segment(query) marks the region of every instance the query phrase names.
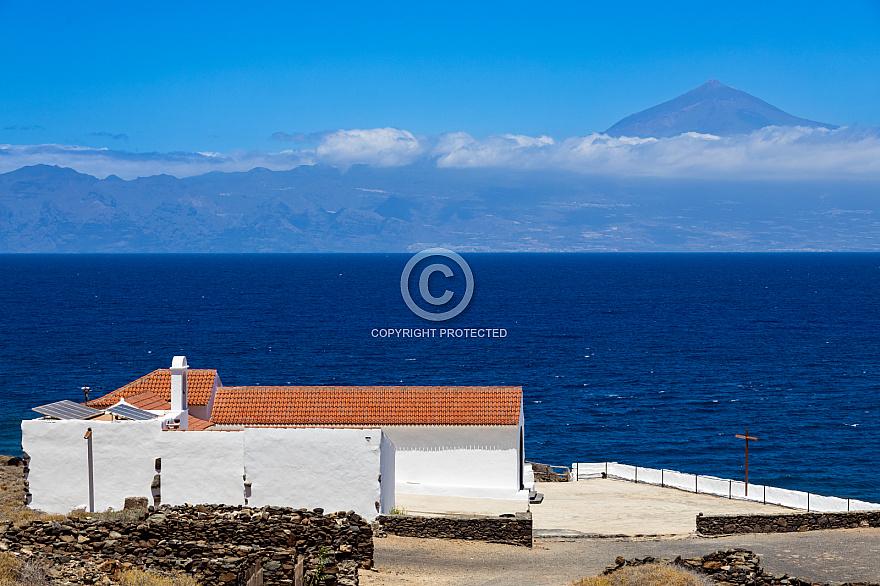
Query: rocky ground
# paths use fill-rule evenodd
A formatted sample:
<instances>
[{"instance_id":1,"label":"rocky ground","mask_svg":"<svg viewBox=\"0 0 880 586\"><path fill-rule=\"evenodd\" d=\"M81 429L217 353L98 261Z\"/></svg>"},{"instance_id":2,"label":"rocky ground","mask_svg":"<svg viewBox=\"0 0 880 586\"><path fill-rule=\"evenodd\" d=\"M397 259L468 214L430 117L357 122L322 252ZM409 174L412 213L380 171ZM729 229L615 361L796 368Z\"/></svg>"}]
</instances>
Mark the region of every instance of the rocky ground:
<instances>
[{"instance_id":1,"label":"rocky ground","mask_svg":"<svg viewBox=\"0 0 880 586\"><path fill-rule=\"evenodd\" d=\"M880 529L870 528L782 534L760 534L713 538L649 539L575 539L567 541L537 541L532 549L497 544L390 536L375 540L375 571L361 571L361 584L368 586L412 586L474 584L498 586L562 586L582 577L600 575L619 558L629 560L648 557L674 559L679 556L686 560L701 557L720 550L739 548L754 552L759 558L764 572L777 576L799 577L812 584L855 582L880 583Z\"/></svg>"}]
</instances>

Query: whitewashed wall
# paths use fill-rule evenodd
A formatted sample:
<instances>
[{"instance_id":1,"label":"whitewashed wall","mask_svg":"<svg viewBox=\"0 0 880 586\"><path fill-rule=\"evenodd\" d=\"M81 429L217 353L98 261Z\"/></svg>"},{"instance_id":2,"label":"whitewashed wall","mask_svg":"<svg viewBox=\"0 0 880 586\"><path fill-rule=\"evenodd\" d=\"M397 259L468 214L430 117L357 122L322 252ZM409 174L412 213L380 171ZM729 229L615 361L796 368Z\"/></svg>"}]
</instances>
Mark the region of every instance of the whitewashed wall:
<instances>
[{"instance_id":1,"label":"whitewashed wall","mask_svg":"<svg viewBox=\"0 0 880 586\"><path fill-rule=\"evenodd\" d=\"M606 474L607 467L605 462L599 462L597 463L573 463L571 468L573 481L601 478L603 474Z\"/></svg>"},{"instance_id":2,"label":"whitewashed wall","mask_svg":"<svg viewBox=\"0 0 880 586\"><path fill-rule=\"evenodd\" d=\"M179 505L189 503L244 505L244 433L240 431L209 431L193 432L167 431L158 435L157 453L161 455L161 500L163 504Z\"/></svg>"},{"instance_id":3,"label":"whitewashed wall","mask_svg":"<svg viewBox=\"0 0 880 586\"><path fill-rule=\"evenodd\" d=\"M353 510L370 521L378 515L376 503L381 504L380 476L381 472L381 443L382 433L381 429L263 428L246 428L244 446L245 473L251 485L248 504L252 506L281 505L311 508L321 507L329 512Z\"/></svg>"},{"instance_id":4,"label":"whitewashed wall","mask_svg":"<svg viewBox=\"0 0 880 586\"><path fill-rule=\"evenodd\" d=\"M514 500L528 500L528 491L519 489L519 479L522 463L519 451L519 426L390 426L383 429L396 448L396 492L403 494L418 494Z\"/></svg>"},{"instance_id":5,"label":"whitewashed wall","mask_svg":"<svg viewBox=\"0 0 880 586\"><path fill-rule=\"evenodd\" d=\"M89 504L87 440L83 439L87 429L92 428L95 510L122 509L125 497L145 497L152 503L151 485L155 474L155 458L163 458L160 476L162 504L244 504L245 482L251 482L249 505L262 506L321 507L328 511L351 510L372 521L377 515L376 502L385 513L394 505L394 447L378 429L263 428L240 431L162 431L160 421L58 421L37 419L22 421L22 446L31 458L29 478L32 508L63 514ZM383 491L379 480L383 471L387 480Z\"/></svg>"},{"instance_id":6,"label":"whitewashed wall","mask_svg":"<svg viewBox=\"0 0 880 586\"><path fill-rule=\"evenodd\" d=\"M30 457L29 489L32 495L31 507L53 513L65 514L76 508L87 507L89 502L88 480L88 442L83 437L89 427L93 430L92 439L95 498L95 510L102 511L111 508L118 510L123 509L125 497L145 497L152 503L150 486L154 477L155 441L161 432L158 420L138 422L24 420L22 424L22 446Z\"/></svg>"},{"instance_id":7,"label":"whitewashed wall","mask_svg":"<svg viewBox=\"0 0 880 586\"><path fill-rule=\"evenodd\" d=\"M380 513L387 514L395 507L395 495L396 485L395 480L396 476L395 472L396 468L396 452L395 447L385 434L382 433L380 448L380 472L381 476Z\"/></svg>"}]
</instances>

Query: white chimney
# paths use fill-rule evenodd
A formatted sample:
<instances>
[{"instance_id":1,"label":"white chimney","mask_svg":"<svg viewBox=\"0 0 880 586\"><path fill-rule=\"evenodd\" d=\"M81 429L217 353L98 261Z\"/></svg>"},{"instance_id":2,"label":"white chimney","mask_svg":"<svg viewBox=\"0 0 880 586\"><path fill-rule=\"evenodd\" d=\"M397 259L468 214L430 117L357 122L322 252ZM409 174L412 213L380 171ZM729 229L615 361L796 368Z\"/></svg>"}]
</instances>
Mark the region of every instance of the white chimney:
<instances>
[{"instance_id":1,"label":"white chimney","mask_svg":"<svg viewBox=\"0 0 880 586\"><path fill-rule=\"evenodd\" d=\"M170 429L179 429L184 430L188 429L187 373L188 365L185 356L174 356L170 370L171 372L171 411L164 421L163 428Z\"/></svg>"},{"instance_id":2,"label":"white chimney","mask_svg":"<svg viewBox=\"0 0 880 586\"><path fill-rule=\"evenodd\" d=\"M187 396L187 373L188 365L185 356L175 356L172 363L171 369L171 410L174 412L184 411L188 409Z\"/></svg>"}]
</instances>

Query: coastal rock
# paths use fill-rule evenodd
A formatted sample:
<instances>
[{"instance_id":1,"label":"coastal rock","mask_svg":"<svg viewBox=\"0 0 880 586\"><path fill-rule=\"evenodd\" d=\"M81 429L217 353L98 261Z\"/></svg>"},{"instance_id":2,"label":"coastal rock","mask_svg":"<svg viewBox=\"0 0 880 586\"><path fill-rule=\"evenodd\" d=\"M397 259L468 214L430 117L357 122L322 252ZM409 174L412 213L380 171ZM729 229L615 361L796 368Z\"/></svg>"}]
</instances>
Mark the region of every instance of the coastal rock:
<instances>
[{"instance_id":1,"label":"coastal rock","mask_svg":"<svg viewBox=\"0 0 880 586\"><path fill-rule=\"evenodd\" d=\"M875 584L834 582L823 583L799 579L785 575L775 576L764 571L760 564L760 558L751 551L737 548L717 551L702 557L683 560L678 556L671 564L685 567L693 571L709 575L714 582L721 586L879 586ZM620 556L615 559L615 564L607 567L603 574L610 574L625 566L639 566L654 562L653 558L627 560ZM662 559L661 563L669 563Z\"/></svg>"}]
</instances>

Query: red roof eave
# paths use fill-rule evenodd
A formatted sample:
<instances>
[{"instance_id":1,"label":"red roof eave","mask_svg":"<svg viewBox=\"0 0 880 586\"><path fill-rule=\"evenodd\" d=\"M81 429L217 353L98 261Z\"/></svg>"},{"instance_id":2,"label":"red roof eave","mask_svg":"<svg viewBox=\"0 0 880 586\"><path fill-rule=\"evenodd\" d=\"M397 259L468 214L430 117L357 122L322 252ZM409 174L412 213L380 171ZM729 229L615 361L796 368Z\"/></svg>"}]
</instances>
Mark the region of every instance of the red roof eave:
<instances>
[{"instance_id":1,"label":"red roof eave","mask_svg":"<svg viewBox=\"0 0 880 586\"><path fill-rule=\"evenodd\" d=\"M522 387L318 387L260 386L256 387L222 387L217 390L211 421L220 425L264 426L343 426L347 427L400 425L423 426L427 425L448 426L498 426L518 424L521 410Z\"/></svg>"}]
</instances>

